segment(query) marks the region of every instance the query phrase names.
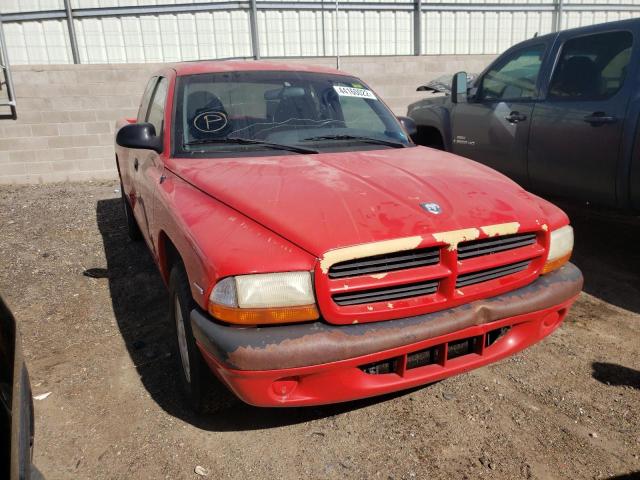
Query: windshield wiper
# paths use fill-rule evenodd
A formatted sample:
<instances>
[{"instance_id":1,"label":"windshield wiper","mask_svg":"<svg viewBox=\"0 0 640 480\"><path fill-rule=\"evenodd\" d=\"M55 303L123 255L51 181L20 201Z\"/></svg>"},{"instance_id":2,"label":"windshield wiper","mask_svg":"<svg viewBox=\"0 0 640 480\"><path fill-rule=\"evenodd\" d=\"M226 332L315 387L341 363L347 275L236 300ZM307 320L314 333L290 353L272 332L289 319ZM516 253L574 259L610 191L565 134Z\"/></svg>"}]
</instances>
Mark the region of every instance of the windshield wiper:
<instances>
[{"instance_id":1,"label":"windshield wiper","mask_svg":"<svg viewBox=\"0 0 640 480\"><path fill-rule=\"evenodd\" d=\"M307 154L316 154L319 152L313 149L284 144L273 143L259 140L236 137L232 137L230 138L215 138L196 140L184 143L183 146L188 146L212 144L229 144L252 145L258 145L276 149L286 150L298 153Z\"/></svg>"},{"instance_id":2,"label":"windshield wiper","mask_svg":"<svg viewBox=\"0 0 640 480\"><path fill-rule=\"evenodd\" d=\"M392 147L397 148L404 148L407 146L402 143L363 136L359 136L344 134L338 134L334 135L325 135L306 138L302 141L336 140L356 140L368 143L383 145Z\"/></svg>"}]
</instances>

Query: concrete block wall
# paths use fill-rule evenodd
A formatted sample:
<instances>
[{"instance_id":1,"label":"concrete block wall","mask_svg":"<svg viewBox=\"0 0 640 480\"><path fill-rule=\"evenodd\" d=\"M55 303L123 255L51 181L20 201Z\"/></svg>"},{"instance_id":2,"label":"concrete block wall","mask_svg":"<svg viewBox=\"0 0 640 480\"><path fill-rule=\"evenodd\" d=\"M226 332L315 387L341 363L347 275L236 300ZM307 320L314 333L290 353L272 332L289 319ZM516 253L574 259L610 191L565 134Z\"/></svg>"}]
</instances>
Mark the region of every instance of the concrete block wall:
<instances>
[{"instance_id":1,"label":"concrete block wall","mask_svg":"<svg viewBox=\"0 0 640 480\"><path fill-rule=\"evenodd\" d=\"M114 65L72 65L18 66L12 68L18 107L18 120L0 120L0 184L15 183L35 183L116 178L113 143L115 121L122 116L135 116L143 89L150 75L160 67L156 64L118 64ZM349 57L341 59L341 69L358 76L370 84L397 114L405 114L407 105L430 94L414 91L420 84L444 74L460 71L479 72L495 57L488 55L443 56L411 57ZM302 59L286 59L287 62L309 63L336 66L333 58L306 58Z\"/></svg>"}]
</instances>

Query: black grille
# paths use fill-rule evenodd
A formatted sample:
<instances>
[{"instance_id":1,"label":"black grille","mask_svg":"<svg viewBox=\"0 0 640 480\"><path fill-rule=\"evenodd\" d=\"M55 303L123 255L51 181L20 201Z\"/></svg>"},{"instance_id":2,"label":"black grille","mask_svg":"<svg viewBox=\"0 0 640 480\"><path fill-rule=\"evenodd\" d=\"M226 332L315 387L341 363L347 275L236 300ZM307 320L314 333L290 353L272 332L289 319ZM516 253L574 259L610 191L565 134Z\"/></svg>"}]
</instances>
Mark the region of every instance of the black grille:
<instances>
[{"instance_id":1,"label":"black grille","mask_svg":"<svg viewBox=\"0 0 640 480\"><path fill-rule=\"evenodd\" d=\"M406 354L406 370L437 364L444 366L447 361L470 354L482 355L482 344L486 348L490 347L496 342L508 334L511 328L510 326L505 326L488 332L484 335L470 337L441 344L422 350ZM365 373L371 375L376 375L393 373L400 374L400 367L403 359L402 356L392 358L360 366L358 367ZM447 353L445 358L445 345Z\"/></svg>"},{"instance_id":2,"label":"black grille","mask_svg":"<svg viewBox=\"0 0 640 480\"><path fill-rule=\"evenodd\" d=\"M503 251L510 250L534 244L536 241L536 233L528 233L526 234L517 234L498 237L494 237L486 239L463 242L458 245L458 259L472 258L483 255L487 255Z\"/></svg>"},{"instance_id":3,"label":"black grille","mask_svg":"<svg viewBox=\"0 0 640 480\"><path fill-rule=\"evenodd\" d=\"M473 337L464 339L451 342L448 343L447 352L447 359L450 360L454 358L460 357L472 353L479 353L482 344L483 338L482 336Z\"/></svg>"},{"instance_id":4,"label":"black grille","mask_svg":"<svg viewBox=\"0 0 640 480\"><path fill-rule=\"evenodd\" d=\"M356 305L361 304L395 300L431 294L436 292L438 287L438 280L422 282L397 286L385 287L360 291L349 292L334 294L332 298L339 306Z\"/></svg>"},{"instance_id":5,"label":"black grille","mask_svg":"<svg viewBox=\"0 0 640 480\"><path fill-rule=\"evenodd\" d=\"M390 253L336 263L330 267L328 274L329 278L333 279L386 272L432 265L439 263L439 248L437 247L419 249Z\"/></svg>"},{"instance_id":6,"label":"black grille","mask_svg":"<svg viewBox=\"0 0 640 480\"><path fill-rule=\"evenodd\" d=\"M407 354L407 359L406 368L407 370L427 365L441 363L443 354L443 344L423 350Z\"/></svg>"},{"instance_id":7,"label":"black grille","mask_svg":"<svg viewBox=\"0 0 640 480\"><path fill-rule=\"evenodd\" d=\"M459 288L499 278L526 270L530 264L530 260L523 261L503 266L466 274L460 275L457 279L456 288Z\"/></svg>"}]
</instances>

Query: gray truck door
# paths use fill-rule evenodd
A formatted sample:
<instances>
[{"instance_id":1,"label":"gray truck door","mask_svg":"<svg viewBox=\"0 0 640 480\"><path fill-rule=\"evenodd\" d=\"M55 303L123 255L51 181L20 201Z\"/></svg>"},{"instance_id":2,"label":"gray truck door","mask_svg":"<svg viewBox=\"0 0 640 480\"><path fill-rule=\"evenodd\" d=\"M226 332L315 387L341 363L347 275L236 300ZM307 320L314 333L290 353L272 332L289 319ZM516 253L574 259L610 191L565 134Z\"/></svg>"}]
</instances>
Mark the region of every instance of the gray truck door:
<instances>
[{"instance_id":1,"label":"gray truck door","mask_svg":"<svg viewBox=\"0 0 640 480\"><path fill-rule=\"evenodd\" d=\"M569 34L561 34L558 39L560 43L560 52L546 92L546 100L537 104L534 109L529 146L529 175L534 190L612 206L616 204L616 190L617 162L619 158L622 132L629 95L625 80L630 59L633 36L631 32L618 30L569 38Z\"/></svg>"},{"instance_id":2,"label":"gray truck door","mask_svg":"<svg viewBox=\"0 0 640 480\"><path fill-rule=\"evenodd\" d=\"M478 81L476 94L469 99L468 103L455 104L452 113L452 152L473 159L489 166L509 176L521 184L527 184L527 146L529 135L530 120L537 91L538 76L546 48L546 44L542 42L527 45L507 53L497 60Z\"/></svg>"}]
</instances>

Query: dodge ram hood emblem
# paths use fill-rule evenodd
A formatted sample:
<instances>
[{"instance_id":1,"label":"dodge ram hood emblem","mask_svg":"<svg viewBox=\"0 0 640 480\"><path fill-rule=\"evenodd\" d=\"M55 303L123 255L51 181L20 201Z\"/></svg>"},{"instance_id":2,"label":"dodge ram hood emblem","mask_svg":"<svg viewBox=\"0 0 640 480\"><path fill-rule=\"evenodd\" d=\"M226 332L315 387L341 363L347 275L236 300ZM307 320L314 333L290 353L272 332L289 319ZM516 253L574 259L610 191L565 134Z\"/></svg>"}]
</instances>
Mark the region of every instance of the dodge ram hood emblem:
<instances>
[{"instance_id":1,"label":"dodge ram hood emblem","mask_svg":"<svg viewBox=\"0 0 640 480\"><path fill-rule=\"evenodd\" d=\"M441 214L442 210L439 204L435 203L421 203L420 205L423 209L432 214L436 215Z\"/></svg>"}]
</instances>

